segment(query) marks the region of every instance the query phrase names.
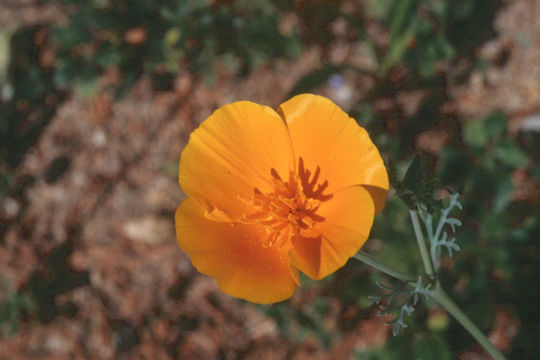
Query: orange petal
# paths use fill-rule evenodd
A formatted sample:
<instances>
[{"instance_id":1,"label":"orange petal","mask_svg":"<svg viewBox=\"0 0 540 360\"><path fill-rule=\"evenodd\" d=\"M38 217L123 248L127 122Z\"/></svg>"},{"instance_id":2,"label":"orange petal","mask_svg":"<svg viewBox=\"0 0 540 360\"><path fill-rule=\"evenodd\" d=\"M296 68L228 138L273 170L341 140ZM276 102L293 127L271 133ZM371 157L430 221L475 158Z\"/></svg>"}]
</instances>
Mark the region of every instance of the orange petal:
<instances>
[{"instance_id":1,"label":"orange petal","mask_svg":"<svg viewBox=\"0 0 540 360\"><path fill-rule=\"evenodd\" d=\"M309 94L297 95L279 106L278 111L287 122L296 159L302 156L307 169L315 169L320 166L322 179L328 180L329 184L327 191L331 193L342 188L353 185L368 185L368 189L374 200L377 213L383 208L389 184L386 170L378 150L373 143L366 131L336 105L328 99L320 96Z\"/></svg>"},{"instance_id":2,"label":"orange petal","mask_svg":"<svg viewBox=\"0 0 540 360\"><path fill-rule=\"evenodd\" d=\"M255 225L236 224L224 222L211 221L204 217L204 212L193 199L187 198L179 207L176 212L176 229L179 246L188 254L194 266L202 273L214 278L222 291L233 296L257 303L272 303L284 300L292 296L297 286L292 272L298 271L290 268L287 254L282 250L272 247L263 247L262 244L267 234L263 226Z\"/></svg>"},{"instance_id":3,"label":"orange petal","mask_svg":"<svg viewBox=\"0 0 540 360\"><path fill-rule=\"evenodd\" d=\"M255 186L264 193L272 190L270 170L274 168L281 177L286 178L290 170L294 168L294 160L286 125L281 117L271 108L246 101L242 101L223 106L217 110L192 133L189 142L182 153L179 169L179 182L185 192L204 208L206 216L210 219L221 221L240 220L243 214L253 212L247 204L253 195Z\"/></svg>"},{"instance_id":4,"label":"orange petal","mask_svg":"<svg viewBox=\"0 0 540 360\"><path fill-rule=\"evenodd\" d=\"M334 193L331 199L321 204L316 214L326 218L323 222L317 223L315 227L305 232L300 236L292 240L292 247L289 254L292 263L300 270L313 279L320 279L334 272L345 264L349 258L356 254L367 239L371 229L374 217L374 203L368 191L363 186L352 186L340 190Z\"/></svg>"}]
</instances>

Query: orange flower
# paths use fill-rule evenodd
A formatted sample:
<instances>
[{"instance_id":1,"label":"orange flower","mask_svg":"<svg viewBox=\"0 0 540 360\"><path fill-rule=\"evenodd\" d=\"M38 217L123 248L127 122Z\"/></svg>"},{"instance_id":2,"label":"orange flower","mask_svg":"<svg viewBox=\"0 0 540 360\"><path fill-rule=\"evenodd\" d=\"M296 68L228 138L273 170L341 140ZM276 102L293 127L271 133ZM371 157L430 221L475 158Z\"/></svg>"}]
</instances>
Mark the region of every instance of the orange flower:
<instances>
[{"instance_id":1,"label":"orange flower","mask_svg":"<svg viewBox=\"0 0 540 360\"><path fill-rule=\"evenodd\" d=\"M277 111L245 100L220 107L193 132L180 160L179 183L188 196L176 211L176 229L179 245L190 257L193 264L199 271L214 278L224 293L258 303L271 303L290 298L299 284L299 269L312 279L321 279L343 266L360 248L369 236L374 216L384 205L388 188L387 174L381 157L366 131L331 101L321 96L306 94L295 97L280 105Z\"/></svg>"}]
</instances>

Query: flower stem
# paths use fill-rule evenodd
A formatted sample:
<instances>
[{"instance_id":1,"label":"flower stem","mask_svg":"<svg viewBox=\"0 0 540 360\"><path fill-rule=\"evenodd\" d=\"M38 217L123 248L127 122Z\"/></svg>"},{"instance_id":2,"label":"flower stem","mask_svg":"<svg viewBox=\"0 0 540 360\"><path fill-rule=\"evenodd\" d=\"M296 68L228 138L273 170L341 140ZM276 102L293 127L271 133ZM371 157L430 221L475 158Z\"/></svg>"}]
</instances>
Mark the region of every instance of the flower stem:
<instances>
[{"instance_id":1,"label":"flower stem","mask_svg":"<svg viewBox=\"0 0 540 360\"><path fill-rule=\"evenodd\" d=\"M505 360L505 358L467 316L448 296L437 281L437 285L431 296L436 301L458 321L495 360ZM415 278L408 274L400 271L381 263L374 257L360 250L354 257L356 259L367 264L388 275L407 283L414 282Z\"/></svg>"},{"instance_id":2,"label":"flower stem","mask_svg":"<svg viewBox=\"0 0 540 360\"><path fill-rule=\"evenodd\" d=\"M431 297L436 301L458 321L495 360L505 360L505 358L489 340L453 301L448 296L444 291L438 282L435 290L431 293ZM395 269L380 262L374 257L360 250L354 257L356 259L382 272L406 283L414 282L415 278L408 274Z\"/></svg>"},{"instance_id":3,"label":"flower stem","mask_svg":"<svg viewBox=\"0 0 540 360\"><path fill-rule=\"evenodd\" d=\"M356 259L367 264L384 273L388 275L398 279L406 283L408 282L415 281L414 277L408 274L392 268L380 262L374 257L360 250L354 257Z\"/></svg>"},{"instance_id":4,"label":"flower stem","mask_svg":"<svg viewBox=\"0 0 540 360\"><path fill-rule=\"evenodd\" d=\"M432 297L462 325L491 356L496 360L505 360L505 358L489 340L476 326L448 296L440 286L438 285L432 295Z\"/></svg>"},{"instance_id":5,"label":"flower stem","mask_svg":"<svg viewBox=\"0 0 540 360\"><path fill-rule=\"evenodd\" d=\"M422 231L417 214L414 210L409 210L410 215L414 230L421 256L426 274L433 278L434 274L433 266L431 262L430 256L427 249Z\"/></svg>"}]
</instances>

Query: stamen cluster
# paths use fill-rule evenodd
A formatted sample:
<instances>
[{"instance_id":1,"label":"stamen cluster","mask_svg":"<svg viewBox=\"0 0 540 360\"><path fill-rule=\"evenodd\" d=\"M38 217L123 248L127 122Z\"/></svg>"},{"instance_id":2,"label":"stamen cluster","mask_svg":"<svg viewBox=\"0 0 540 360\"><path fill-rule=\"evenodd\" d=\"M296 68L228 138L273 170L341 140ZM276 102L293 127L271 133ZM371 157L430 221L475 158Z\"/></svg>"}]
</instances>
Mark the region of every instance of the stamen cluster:
<instances>
[{"instance_id":1,"label":"stamen cluster","mask_svg":"<svg viewBox=\"0 0 540 360\"><path fill-rule=\"evenodd\" d=\"M322 203L332 198L331 194L323 194L328 186L327 179L319 185L320 167L318 167L310 180L311 172L305 168L303 160L300 156L298 172L293 171L289 172L289 177L286 182L281 178L275 169L271 169L271 181L273 185L273 192L263 193L255 187L252 203L258 209L255 213L245 216L245 221L252 221L266 226L268 235L264 245L281 247L289 244L291 239L296 236L303 230L312 229L316 223L323 222L324 218L316 213Z\"/></svg>"}]
</instances>

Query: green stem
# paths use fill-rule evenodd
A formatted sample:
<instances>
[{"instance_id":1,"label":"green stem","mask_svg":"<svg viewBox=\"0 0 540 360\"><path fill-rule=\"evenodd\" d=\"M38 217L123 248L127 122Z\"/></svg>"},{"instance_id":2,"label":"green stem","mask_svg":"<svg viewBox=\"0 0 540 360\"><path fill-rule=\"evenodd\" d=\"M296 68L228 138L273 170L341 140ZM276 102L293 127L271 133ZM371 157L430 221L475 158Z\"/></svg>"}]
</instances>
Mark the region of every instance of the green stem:
<instances>
[{"instance_id":1,"label":"green stem","mask_svg":"<svg viewBox=\"0 0 540 360\"><path fill-rule=\"evenodd\" d=\"M435 300L459 322L495 360L505 360L504 357L487 338L448 296L440 286L438 282L435 289L432 293L432 298ZM374 257L360 250L354 257L356 259L367 264L388 275L407 283L415 281L414 277L408 274L392 268L380 262Z\"/></svg>"},{"instance_id":2,"label":"green stem","mask_svg":"<svg viewBox=\"0 0 540 360\"><path fill-rule=\"evenodd\" d=\"M374 257L360 250L354 257L356 259L367 264L388 275L398 279L406 283L407 282L415 281L414 277L408 274L392 268L386 265L381 263Z\"/></svg>"},{"instance_id":3,"label":"green stem","mask_svg":"<svg viewBox=\"0 0 540 360\"><path fill-rule=\"evenodd\" d=\"M414 230L421 256L426 274L431 277L434 277L434 272L430 257L427 249L422 231L420 225L418 217L416 212L412 210L409 210L410 215Z\"/></svg>"},{"instance_id":4,"label":"green stem","mask_svg":"<svg viewBox=\"0 0 540 360\"><path fill-rule=\"evenodd\" d=\"M476 340L480 344L481 344L488 353L496 360L505 360L505 358L489 340L476 326L447 295L442 288L438 285L432 295L432 297L462 325Z\"/></svg>"}]
</instances>

